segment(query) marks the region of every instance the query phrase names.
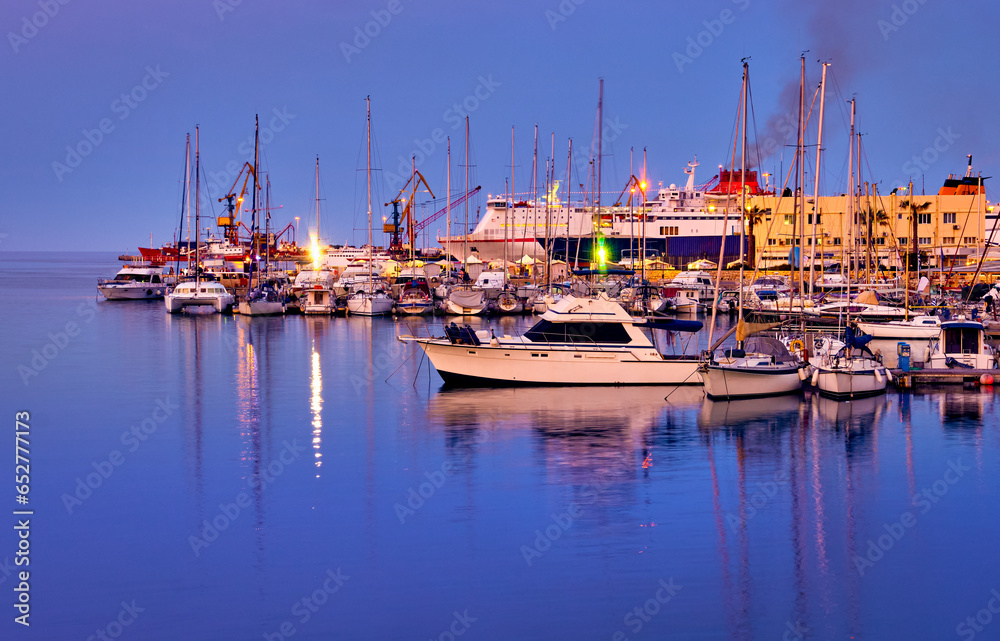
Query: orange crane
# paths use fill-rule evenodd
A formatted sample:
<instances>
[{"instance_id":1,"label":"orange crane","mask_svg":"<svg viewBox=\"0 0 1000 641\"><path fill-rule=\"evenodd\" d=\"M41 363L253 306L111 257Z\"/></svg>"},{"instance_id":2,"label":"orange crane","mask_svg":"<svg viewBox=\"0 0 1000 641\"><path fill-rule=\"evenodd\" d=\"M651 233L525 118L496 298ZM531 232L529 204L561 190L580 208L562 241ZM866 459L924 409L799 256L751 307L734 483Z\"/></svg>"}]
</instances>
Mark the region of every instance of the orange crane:
<instances>
[{"instance_id":1,"label":"orange crane","mask_svg":"<svg viewBox=\"0 0 1000 641\"><path fill-rule=\"evenodd\" d=\"M408 234L409 245L412 251L415 244L415 232L413 216L414 198L421 184L426 188L432 199L434 194L426 180L418 170L414 169L410 178L402 188L396 198L385 205L393 205L393 222L384 224L384 231L390 234L390 253L395 257L402 257L404 250L401 238L401 222L405 221ZM399 213L398 208L400 202L404 203L403 211ZM404 197L409 187L409 199Z\"/></svg>"},{"instance_id":2,"label":"orange crane","mask_svg":"<svg viewBox=\"0 0 1000 641\"><path fill-rule=\"evenodd\" d=\"M228 215L217 217L217 225L225 230L224 235L233 244L239 244L238 228L241 224L238 219L246 192L249 179L253 175L256 183L256 176L253 166L246 161L237 176L228 194L218 199L219 202L227 201L226 207ZM240 181L240 176L243 176L243 182L238 195L236 193L236 188Z\"/></svg>"}]
</instances>

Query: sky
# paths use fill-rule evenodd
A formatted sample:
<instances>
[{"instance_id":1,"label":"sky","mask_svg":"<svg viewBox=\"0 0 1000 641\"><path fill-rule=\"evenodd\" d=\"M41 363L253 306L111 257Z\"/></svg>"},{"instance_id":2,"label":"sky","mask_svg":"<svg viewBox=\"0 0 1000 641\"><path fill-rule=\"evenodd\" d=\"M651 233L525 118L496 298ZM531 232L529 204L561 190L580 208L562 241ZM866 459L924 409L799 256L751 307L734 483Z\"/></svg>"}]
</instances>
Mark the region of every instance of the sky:
<instances>
[{"instance_id":1,"label":"sky","mask_svg":"<svg viewBox=\"0 0 1000 641\"><path fill-rule=\"evenodd\" d=\"M938 0L849 0L832 4L778 0L720 0L692 3L639 1L551 0L486 3L391 0L268 3L257 0L185 0L157 1L5 0L0 8L4 132L0 162L0 250L108 250L126 252L171 241L180 221L186 137L199 127L202 213L213 217L252 149L255 114L261 122L261 171L271 179L272 224L280 230L299 216L299 240L316 224L315 158L320 164L319 237L330 243L367 241L365 98L371 96L376 228L409 172L413 156L436 197L444 198L447 187L447 136L452 140L452 193L464 193L465 115L470 119L470 186L482 185L484 193L503 194L511 178L513 134L513 190L529 193L537 125L540 190L548 158L554 158L554 175L564 186L570 137L574 144L573 189L586 182L597 115L599 78L604 80L602 202L610 203L644 164L650 185L684 183L684 167L697 156L697 183L706 181L731 160L744 57L749 59L751 95L750 160L774 176L789 171L796 119L801 55L806 61L806 102L812 104L825 61L828 65L819 193L842 194L848 185L849 99L857 99L857 131L862 134L862 180L878 183L883 193L912 179L918 192L934 193L948 173L964 173L969 153L984 176L993 176L1000 165L996 34L1000 8L995 2L958 7ZM813 190L819 99L816 103L807 134L807 189ZM444 232L444 219L426 228L425 245ZM442 201L417 207L418 219L445 205ZM485 206L485 197L476 198L469 216ZM996 201L995 185L987 181L987 196ZM387 242L377 228L375 244Z\"/></svg>"}]
</instances>

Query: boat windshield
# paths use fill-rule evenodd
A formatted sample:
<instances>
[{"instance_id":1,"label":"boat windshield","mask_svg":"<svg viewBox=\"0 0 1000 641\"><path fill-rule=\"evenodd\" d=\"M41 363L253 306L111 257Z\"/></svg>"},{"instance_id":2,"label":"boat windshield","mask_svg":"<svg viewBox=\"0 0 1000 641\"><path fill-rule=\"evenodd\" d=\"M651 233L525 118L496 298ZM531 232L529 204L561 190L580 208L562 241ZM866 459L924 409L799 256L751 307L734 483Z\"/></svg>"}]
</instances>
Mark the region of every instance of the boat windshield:
<instances>
[{"instance_id":1,"label":"boat windshield","mask_svg":"<svg viewBox=\"0 0 1000 641\"><path fill-rule=\"evenodd\" d=\"M625 344L629 343L633 340L621 323L566 323L541 320L523 335L531 342L540 343L585 343L589 344L600 343Z\"/></svg>"}]
</instances>

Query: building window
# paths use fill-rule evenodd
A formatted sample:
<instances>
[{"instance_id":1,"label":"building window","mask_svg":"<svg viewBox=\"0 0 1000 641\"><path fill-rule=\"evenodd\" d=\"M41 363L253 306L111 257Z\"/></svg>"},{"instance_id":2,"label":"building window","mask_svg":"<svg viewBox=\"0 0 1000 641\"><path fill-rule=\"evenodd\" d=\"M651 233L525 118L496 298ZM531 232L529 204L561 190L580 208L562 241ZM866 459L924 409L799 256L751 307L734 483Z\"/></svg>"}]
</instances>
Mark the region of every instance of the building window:
<instances>
[{"instance_id":1,"label":"building window","mask_svg":"<svg viewBox=\"0 0 1000 641\"><path fill-rule=\"evenodd\" d=\"M836 237L832 239L832 244L836 246L842 245L841 244L841 239L840 237Z\"/></svg>"},{"instance_id":2,"label":"building window","mask_svg":"<svg viewBox=\"0 0 1000 641\"><path fill-rule=\"evenodd\" d=\"M884 237L880 237L878 238L877 239L877 244L880 245L885 245L885 239Z\"/></svg>"},{"instance_id":3,"label":"building window","mask_svg":"<svg viewBox=\"0 0 1000 641\"><path fill-rule=\"evenodd\" d=\"M813 214L808 214L808 217L807 224L813 224ZM821 214L817 214L816 217L816 224L821 224L821 220L822 216Z\"/></svg>"},{"instance_id":4,"label":"building window","mask_svg":"<svg viewBox=\"0 0 1000 641\"><path fill-rule=\"evenodd\" d=\"M918 237L918 244L921 245L930 245L932 241L930 237Z\"/></svg>"},{"instance_id":5,"label":"building window","mask_svg":"<svg viewBox=\"0 0 1000 641\"><path fill-rule=\"evenodd\" d=\"M767 239L767 244L770 245L775 245L776 243L776 239L770 238Z\"/></svg>"},{"instance_id":6,"label":"building window","mask_svg":"<svg viewBox=\"0 0 1000 641\"><path fill-rule=\"evenodd\" d=\"M963 243L966 244L977 244L977 238L975 237L964 237L963 239Z\"/></svg>"},{"instance_id":7,"label":"building window","mask_svg":"<svg viewBox=\"0 0 1000 641\"><path fill-rule=\"evenodd\" d=\"M943 224L954 224L956 221L956 213L943 213Z\"/></svg>"},{"instance_id":8,"label":"building window","mask_svg":"<svg viewBox=\"0 0 1000 641\"><path fill-rule=\"evenodd\" d=\"M900 245L904 246L908 244L908 238L906 237L899 237L898 240Z\"/></svg>"},{"instance_id":9,"label":"building window","mask_svg":"<svg viewBox=\"0 0 1000 641\"><path fill-rule=\"evenodd\" d=\"M943 237L942 240L942 244L949 245L953 245L955 240L955 237Z\"/></svg>"},{"instance_id":10,"label":"building window","mask_svg":"<svg viewBox=\"0 0 1000 641\"><path fill-rule=\"evenodd\" d=\"M931 224L931 214L927 213L917 214L918 220L918 224Z\"/></svg>"},{"instance_id":11,"label":"building window","mask_svg":"<svg viewBox=\"0 0 1000 641\"><path fill-rule=\"evenodd\" d=\"M794 220L794 214L785 214L784 217L784 224L788 225L792 225Z\"/></svg>"}]
</instances>

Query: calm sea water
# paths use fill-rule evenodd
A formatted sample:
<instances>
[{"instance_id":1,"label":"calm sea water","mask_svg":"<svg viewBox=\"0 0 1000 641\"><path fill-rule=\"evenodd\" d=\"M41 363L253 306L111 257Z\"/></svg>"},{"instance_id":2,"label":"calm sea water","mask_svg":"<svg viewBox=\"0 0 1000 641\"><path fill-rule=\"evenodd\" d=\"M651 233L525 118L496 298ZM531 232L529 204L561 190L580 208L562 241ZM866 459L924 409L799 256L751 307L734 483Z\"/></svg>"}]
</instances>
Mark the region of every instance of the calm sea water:
<instances>
[{"instance_id":1,"label":"calm sea water","mask_svg":"<svg viewBox=\"0 0 1000 641\"><path fill-rule=\"evenodd\" d=\"M110 303L97 300L95 279L117 271L113 254L0 254L3 406L12 429L16 410L31 413L31 628L23 631L10 604L4 608L3 638L85 639L98 633L124 639L847 639L1000 638L1000 624L987 607L1000 585L998 434L993 390L945 390L844 403L801 396L725 403L705 401L699 388L634 388L445 390L425 360L394 337L443 322L352 318L169 316L161 303ZM12 563L17 546L12 455L1 472L9 481L0 559ZM13 563L0 567L6 604L16 600ZM529 319L505 319L509 330L527 327Z\"/></svg>"}]
</instances>

